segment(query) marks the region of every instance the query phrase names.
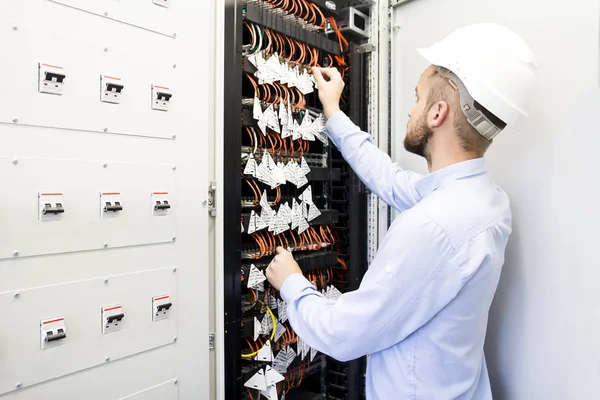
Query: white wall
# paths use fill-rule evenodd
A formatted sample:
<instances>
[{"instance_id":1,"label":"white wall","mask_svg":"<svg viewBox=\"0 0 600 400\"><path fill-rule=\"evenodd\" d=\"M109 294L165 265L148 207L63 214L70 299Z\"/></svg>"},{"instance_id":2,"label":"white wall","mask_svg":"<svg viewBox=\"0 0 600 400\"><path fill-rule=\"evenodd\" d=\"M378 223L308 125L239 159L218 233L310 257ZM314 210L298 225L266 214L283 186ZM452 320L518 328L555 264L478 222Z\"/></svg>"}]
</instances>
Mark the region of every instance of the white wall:
<instances>
[{"instance_id":1,"label":"white wall","mask_svg":"<svg viewBox=\"0 0 600 400\"><path fill-rule=\"evenodd\" d=\"M426 63L413 49L427 45L465 24L486 21L502 23L513 29L525 39L533 49L539 63L538 82L529 119L519 127L502 133L489 150L487 158L491 172L499 184L510 195L514 220L514 232L509 243L502 278L491 312L486 349L495 398L515 400L596 399L600 390L600 353L597 348L600 335L600 263L597 256L598 238L597 228L600 224L600 191L598 184L597 150L600 145L600 134L597 122L600 105L598 60L600 17L598 0L581 0L570 2L535 0L415 0L396 8L394 13L393 48L393 122L394 158L405 167L426 173L424 161L406 153L402 146L408 114L414 99L414 86Z\"/></svg>"}]
</instances>

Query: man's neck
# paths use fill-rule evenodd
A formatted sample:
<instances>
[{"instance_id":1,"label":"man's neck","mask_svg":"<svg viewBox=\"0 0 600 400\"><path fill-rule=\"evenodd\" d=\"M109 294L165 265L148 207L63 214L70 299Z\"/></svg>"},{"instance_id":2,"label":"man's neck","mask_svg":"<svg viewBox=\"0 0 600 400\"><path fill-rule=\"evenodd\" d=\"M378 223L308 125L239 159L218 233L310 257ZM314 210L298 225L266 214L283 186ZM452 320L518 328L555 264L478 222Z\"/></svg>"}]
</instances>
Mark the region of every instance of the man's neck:
<instances>
[{"instance_id":1,"label":"man's neck","mask_svg":"<svg viewBox=\"0 0 600 400\"><path fill-rule=\"evenodd\" d=\"M428 166L431 173L454 164L481 157L475 153L471 152L448 152L444 153L442 152L441 154L433 153L428 161Z\"/></svg>"}]
</instances>

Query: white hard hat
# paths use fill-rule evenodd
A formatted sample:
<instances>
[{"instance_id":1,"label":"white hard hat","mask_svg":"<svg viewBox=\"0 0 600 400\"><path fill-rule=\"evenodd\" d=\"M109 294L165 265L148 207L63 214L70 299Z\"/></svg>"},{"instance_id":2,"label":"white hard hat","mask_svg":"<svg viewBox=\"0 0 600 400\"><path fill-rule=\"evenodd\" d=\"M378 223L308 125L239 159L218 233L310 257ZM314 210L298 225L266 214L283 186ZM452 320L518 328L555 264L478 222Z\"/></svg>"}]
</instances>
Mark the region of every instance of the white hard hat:
<instances>
[{"instance_id":1,"label":"white hard hat","mask_svg":"<svg viewBox=\"0 0 600 400\"><path fill-rule=\"evenodd\" d=\"M417 50L425 59L434 65L445 68L455 74L462 82L474 100L507 125L512 125L522 116L527 116L527 109L535 80L536 60L531 50L519 36L504 26L491 23L479 23L459 29L428 48ZM493 132L489 130L489 136L476 127L479 132L490 139L504 127L500 126ZM470 107L464 105L460 99L464 111ZM475 126L472 120L468 118L470 123Z\"/></svg>"}]
</instances>

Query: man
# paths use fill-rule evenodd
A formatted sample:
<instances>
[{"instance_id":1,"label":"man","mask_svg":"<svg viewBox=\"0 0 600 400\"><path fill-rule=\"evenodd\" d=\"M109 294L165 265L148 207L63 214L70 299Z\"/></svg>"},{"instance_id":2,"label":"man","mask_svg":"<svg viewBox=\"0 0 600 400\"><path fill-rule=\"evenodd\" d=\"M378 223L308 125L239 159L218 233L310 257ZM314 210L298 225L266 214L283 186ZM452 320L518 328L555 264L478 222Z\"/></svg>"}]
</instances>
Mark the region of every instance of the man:
<instances>
[{"instance_id":1,"label":"man","mask_svg":"<svg viewBox=\"0 0 600 400\"><path fill-rule=\"evenodd\" d=\"M313 69L330 137L365 184L389 205L402 212L391 226L358 290L344 294L336 301L327 300L303 277L291 254L281 248L267 271L267 277L287 303L289 320L296 333L311 346L341 361L369 355L366 383L367 398L372 400L421 399L492 399L491 390L483 350L489 310L499 279L506 245L511 231L511 214L507 195L496 185L487 171L483 156L494 137L507 125L512 125L524 111L534 80L535 60L527 45L516 35L504 27L492 24L477 24L458 30L430 48L418 50L432 65L423 72L416 88L416 104L410 113L404 145L407 150L426 158L431 174L424 176L403 170L373 144L369 135L361 131L339 109L339 100L344 83L335 69Z\"/></svg>"}]
</instances>

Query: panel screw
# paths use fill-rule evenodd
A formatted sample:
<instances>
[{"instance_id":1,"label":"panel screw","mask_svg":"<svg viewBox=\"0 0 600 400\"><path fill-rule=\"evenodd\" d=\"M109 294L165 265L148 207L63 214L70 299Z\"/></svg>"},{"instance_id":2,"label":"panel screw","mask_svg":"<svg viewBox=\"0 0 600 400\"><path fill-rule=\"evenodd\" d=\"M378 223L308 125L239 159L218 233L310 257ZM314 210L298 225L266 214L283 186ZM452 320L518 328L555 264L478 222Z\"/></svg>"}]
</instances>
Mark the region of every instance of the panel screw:
<instances>
[{"instance_id":1,"label":"panel screw","mask_svg":"<svg viewBox=\"0 0 600 400\"><path fill-rule=\"evenodd\" d=\"M103 168L107 168L108 166L107 162L106 164L105 162L103 165Z\"/></svg>"},{"instance_id":2,"label":"panel screw","mask_svg":"<svg viewBox=\"0 0 600 400\"><path fill-rule=\"evenodd\" d=\"M13 164L15 164L15 165L19 163L19 161L16 157L14 160L13 158Z\"/></svg>"},{"instance_id":3,"label":"panel screw","mask_svg":"<svg viewBox=\"0 0 600 400\"><path fill-rule=\"evenodd\" d=\"M18 292L17 291L14 295L14 296L17 300L20 296L20 293Z\"/></svg>"},{"instance_id":4,"label":"panel screw","mask_svg":"<svg viewBox=\"0 0 600 400\"><path fill-rule=\"evenodd\" d=\"M108 132L108 128L104 128L103 130L104 132Z\"/></svg>"},{"instance_id":5,"label":"panel screw","mask_svg":"<svg viewBox=\"0 0 600 400\"><path fill-rule=\"evenodd\" d=\"M103 247L106 248L108 247L108 243L104 243Z\"/></svg>"},{"instance_id":6,"label":"panel screw","mask_svg":"<svg viewBox=\"0 0 600 400\"><path fill-rule=\"evenodd\" d=\"M174 63L173 68L176 68L178 66L175 64Z\"/></svg>"},{"instance_id":7,"label":"panel screw","mask_svg":"<svg viewBox=\"0 0 600 400\"><path fill-rule=\"evenodd\" d=\"M17 390L18 389L21 389L22 387L21 381L20 383L19 381L16 385Z\"/></svg>"},{"instance_id":8,"label":"panel screw","mask_svg":"<svg viewBox=\"0 0 600 400\"><path fill-rule=\"evenodd\" d=\"M104 16L108 17L108 12L106 12L105 11Z\"/></svg>"},{"instance_id":9,"label":"panel screw","mask_svg":"<svg viewBox=\"0 0 600 400\"><path fill-rule=\"evenodd\" d=\"M174 237L176 236L172 237L172 241L176 241L176 237Z\"/></svg>"},{"instance_id":10,"label":"panel screw","mask_svg":"<svg viewBox=\"0 0 600 400\"><path fill-rule=\"evenodd\" d=\"M13 254L14 257L18 257L19 256L19 252L17 251L16 250Z\"/></svg>"},{"instance_id":11,"label":"panel screw","mask_svg":"<svg viewBox=\"0 0 600 400\"><path fill-rule=\"evenodd\" d=\"M176 139L176 135L174 133L172 136L172 139Z\"/></svg>"},{"instance_id":12,"label":"panel screw","mask_svg":"<svg viewBox=\"0 0 600 400\"><path fill-rule=\"evenodd\" d=\"M108 48L106 46L104 49L104 52L108 52Z\"/></svg>"},{"instance_id":13,"label":"panel screw","mask_svg":"<svg viewBox=\"0 0 600 400\"><path fill-rule=\"evenodd\" d=\"M176 342L177 341L177 337L176 336L173 338L173 342Z\"/></svg>"},{"instance_id":14,"label":"panel screw","mask_svg":"<svg viewBox=\"0 0 600 400\"><path fill-rule=\"evenodd\" d=\"M17 117L14 117L12 121L15 123L17 123L19 121Z\"/></svg>"},{"instance_id":15,"label":"panel screw","mask_svg":"<svg viewBox=\"0 0 600 400\"><path fill-rule=\"evenodd\" d=\"M110 357L106 357L105 360L105 362L110 362Z\"/></svg>"},{"instance_id":16,"label":"panel screw","mask_svg":"<svg viewBox=\"0 0 600 400\"><path fill-rule=\"evenodd\" d=\"M177 268L175 268L177 267L173 268L173 271L174 273L177 272Z\"/></svg>"},{"instance_id":17,"label":"panel screw","mask_svg":"<svg viewBox=\"0 0 600 400\"><path fill-rule=\"evenodd\" d=\"M178 384L178 380L176 378L174 381L175 386L176 385Z\"/></svg>"},{"instance_id":18,"label":"panel screw","mask_svg":"<svg viewBox=\"0 0 600 400\"><path fill-rule=\"evenodd\" d=\"M104 282L104 284L108 284L109 280L107 279L105 279Z\"/></svg>"},{"instance_id":19,"label":"panel screw","mask_svg":"<svg viewBox=\"0 0 600 400\"><path fill-rule=\"evenodd\" d=\"M202 203L203 206L206 206L207 204L207 200L204 200Z\"/></svg>"},{"instance_id":20,"label":"panel screw","mask_svg":"<svg viewBox=\"0 0 600 400\"><path fill-rule=\"evenodd\" d=\"M14 25L13 28L13 30L17 31L19 28L17 25Z\"/></svg>"},{"instance_id":21,"label":"panel screw","mask_svg":"<svg viewBox=\"0 0 600 400\"><path fill-rule=\"evenodd\" d=\"M174 171L178 168L175 166L173 166L172 169Z\"/></svg>"},{"instance_id":22,"label":"panel screw","mask_svg":"<svg viewBox=\"0 0 600 400\"><path fill-rule=\"evenodd\" d=\"M172 36L175 38L177 36L176 32L175 34L174 32Z\"/></svg>"}]
</instances>

